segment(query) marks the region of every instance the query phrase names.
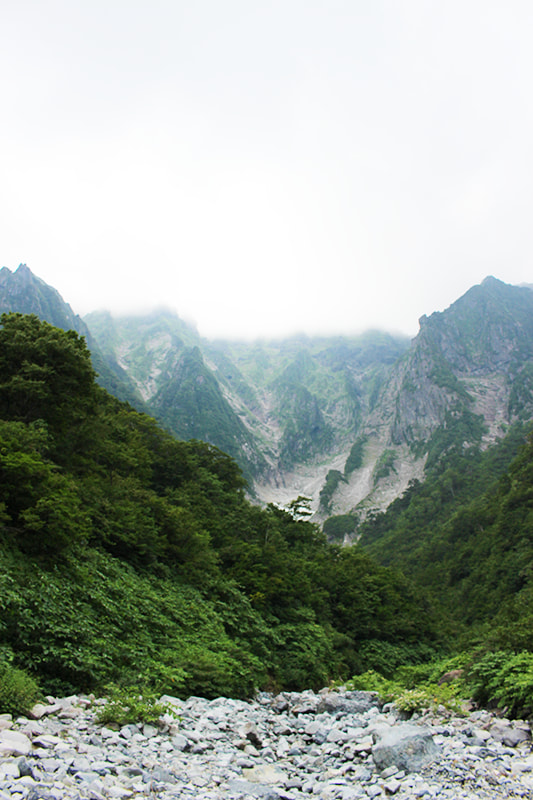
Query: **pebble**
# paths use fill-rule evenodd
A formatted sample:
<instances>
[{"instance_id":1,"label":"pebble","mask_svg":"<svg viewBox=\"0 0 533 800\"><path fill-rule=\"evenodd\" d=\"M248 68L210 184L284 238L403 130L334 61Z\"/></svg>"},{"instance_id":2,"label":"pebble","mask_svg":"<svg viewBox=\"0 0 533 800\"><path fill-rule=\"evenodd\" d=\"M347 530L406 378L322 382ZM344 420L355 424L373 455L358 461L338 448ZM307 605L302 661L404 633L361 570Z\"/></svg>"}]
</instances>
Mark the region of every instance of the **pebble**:
<instances>
[{"instance_id":1,"label":"pebble","mask_svg":"<svg viewBox=\"0 0 533 800\"><path fill-rule=\"evenodd\" d=\"M162 800L253 800L360 800L393 798L397 800L478 800L501 798L533 798L533 758L529 725L521 721L510 721L483 710L460 718L442 710L403 721L390 703L382 707L373 693L325 689L320 692L284 693L275 697L263 692L251 702L222 698L216 700L163 698L174 710L160 718L160 725L126 725L117 730L97 724L96 715L103 701L81 696L48 699L34 709L30 719L0 717L0 800L126 800L158 797Z\"/></svg>"}]
</instances>

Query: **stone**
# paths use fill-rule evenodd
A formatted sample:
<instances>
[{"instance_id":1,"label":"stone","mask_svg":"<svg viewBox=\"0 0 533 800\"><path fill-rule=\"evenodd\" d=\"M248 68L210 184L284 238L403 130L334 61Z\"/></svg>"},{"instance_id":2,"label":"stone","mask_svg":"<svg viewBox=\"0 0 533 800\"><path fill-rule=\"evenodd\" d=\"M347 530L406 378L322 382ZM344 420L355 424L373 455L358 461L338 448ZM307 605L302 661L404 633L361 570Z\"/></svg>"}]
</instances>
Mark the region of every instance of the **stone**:
<instances>
[{"instance_id":1,"label":"stone","mask_svg":"<svg viewBox=\"0 0 533 800\"><path fill-rule=\"evenodd\" d=\"M0 714L0 732L7 729L11 728L13 724L12 715L10 714Z\"/></svg>"},{"instance_id":2,"label":"stone","mask_svg":"<svg viewBox=\"0 0 533 800\"><path fill-rule=\"evenodd\" d=\"M0 732L0 757L9 756L26 756L31 752L32 748L31 740L25 734L9 729L7 729Z\"/></svg>"},{"instance_id":3,"label":"stone","mask_svg":"<svg viewBox=\"0 0 533 800\"><path fill-rule=\"evenodd\" d=\"M489 732L492 737L495 741L503 742L507 747L515 747L520 743L528 741L530 737L528 730L520 727L512 727L508 722L500 721L490 727Z\"/></svg>"},{"instance_id":4,"label":"stone","mask_svg":"<svg viewBox=\"0 0 533 800\"><path fill-rule=\"evenodd\" d=\"M258 732L257 727L254 723L250 722L246 722L239 730L239 734L242 738L246 739L251 742L254 746L258 747L262 747L262 739Z\"/></svg>"},{"instance_id":5,"label":"stone","mask_svg":"<svg viewBox=\"0 0 533 800\"><path fill-rule=\"evenodd\" d=\"M41 747L48 749L54 748L56 745L61 743L61 739L56 736L43 734L33 739L33 745Z\"/></svg>"},{"instance_id":6,"label":"stone","mask_svg":"<svg viewBox=\"0 0 533 800\"><path fill-rule=\"evenodd\" d=\"M243 776L248 782L252 783L275 784L280 783L284 784L287 779L287 774L275 766L264 764L265 765L260 764L249 769L242 769Z\"/></svg>"},{"instance_id":7,"label":"stone","mask_svg":"<svg viewBox=\"0 0 533 800\"><path fill-rule=\"evenodd\" d=\"M176 783L176 777L172 773L165 769L157 765L152 771L151 775L151 779L156 782L161 783L167 783L172 784Z\"/></svg>"},{"instance_id":8,"label":"stone","mask_svg":"<svg viewBox=\"0 0 533 800\"><path fill-rule=\"evenodd\" d=\"M376 734L376 741L372 749L372 757L378 769L383 770L393 765L408 772L417 771L431 762L438 756L440 751L428 729L421 726L401 723L388 729L377 729Z\"/></svg>"},{"instance_id":9,"label":"stone","mask_svg":"<svg viewBox=\"0 0 533 800\"><path fill-rule=\"evenodd\" d=\"M14 761L9 761L4 763L0 763L0 780L4 780L8 778L13 778L18 779L20 776L20 772L18 764Z\"/></svg>"},{"instance_id":10,"label":"stone","mask_svg":"<svg viewBox=\"0 0 533 800\"><path fill-rule=\"evenodd\" d=\"M44 716L57 713L62 711L63 707L61 704L53 703L49 704L37 703L32 708L29 713L31 718L38 720Z\"/></svg>"},{"instance_id":11,"label":"stone","mask_svg":"<svg viewBox=\"0 0 533 800\"><path fill-rule=\"evenodd\" d=\"M373 692L359 691L344 692L346 693L330 692L324 693L319 702L317 710L337 714L356 714L368 712L370 708L378 707L379 703L377 694Z\"/></svg>"},{"instance_id":12,"label":"stone","mask_svg":"<svg viewBox=\"0 0 533 800\"><path fill-rule=\"evenodd\" d=\"M401 787L401 782L395 778L389 780L384 783L384 788L387 794L393 795L396 794Z\"/></svg>"},{"instance_id":13,"label":"stone","mask_svg":"<svg viewBox=\"0 0 533 800\"><path fill-rule=\"evenodd\" d=\"M189 740L184 736L180 734L175 734L177 735L172 736L171 741L172 746L177 750L182 751L189 749L190 745Z\"/></svg>"},{"instance_id":14,"label":"stone","mask_svg":"<svg viewBox=\"0 0 533 800\"><path fill-rule=\"evenodd\" d=\"M27 795L26 800L57 800L54 794L48 790L48 787L42 787L38 786L40 787L31 788Z\"/></svg>"},{"instance_id":15,"label":"stone","mask_svg":"<svg viewBox=\"0 0 533 800\"><path fill-rule=\"evenodd\" d=\"M251 702L221 698L210 701L197 697L180 702L180 720L159 729L154 736L144 736L142 722L113 731L96 724L94 716L101 704L95 699L85 706L70 698L54 700L64 709L77 707L77 716L44 715L40 721L20 719L13 722L13 731L35 741L28 755L0 757L0 800L25 800L33 789L57 800L126 800L130 797L157 797L161 800L248 800L259 797L268 800L362 800L370 797L399 800L506 800L511 797L526 798L533 792L533 758L529 746L530 729L526 722L502 720L488 711L474 713L468 720L438 709L416 723L399 721L394 709L380 708L371 694L369 708L352 713L353 703L366 699L348 692L327 689L320 692L285 693L277 699L265 692ZM406 771L398 749L391 764L377 768L379 748L392 734L404 739L409 727L426 732L438 748L438 758ZM512 749L504 740L513 734L521 741ZM263 746L256 747L246 735L253 731ZM301 715L302 707L315 708ZM287 702L284 712L276 709Z\"/></svg>"}]
</instances>

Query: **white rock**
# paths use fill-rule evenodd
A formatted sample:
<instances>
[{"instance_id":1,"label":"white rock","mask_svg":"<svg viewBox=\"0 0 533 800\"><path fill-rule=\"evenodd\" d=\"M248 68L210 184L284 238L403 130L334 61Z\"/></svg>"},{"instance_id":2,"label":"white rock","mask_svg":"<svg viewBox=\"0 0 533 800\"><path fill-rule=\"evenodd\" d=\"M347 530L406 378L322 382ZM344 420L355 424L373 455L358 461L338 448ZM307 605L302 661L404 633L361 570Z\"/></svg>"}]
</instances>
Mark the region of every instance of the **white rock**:
<instances>
[{"instance_id":1,"label":"white rock","mask_svg":"<svg viewBox=\"0 0 533 800\"><path fill-rule=\"evenodd\" d=\"M0 764L0 780L3 780L7 778L13 778L18 779L20 776L20 772L18 764L14 761L7 761L7 762Z\"/></svg>"},{"instance_id":2,"label":"white rock","mask_svg":"<svg viewBox=\"0 0 533 800\"><path fill-rule=\"evenodd\" d=\"M246 780L252 783L274 784L286 782L287 777L286 773L274 765L260 764L252 768L242 770L243 776Z\"/></svg>"},{"instance_id":3,"label":"white rock","mask_svg":"<svg viewBox=\"0 0 533 800\"><path fill-rule=\"evenodd\" d=\"M57 745L62 743L62 741L59 737L52 735L48 735L44 734L37 737L33 739L33 745L48 749L55 747Z\"/></svg>"},{"instance_id":4,"label":"white rock","mask_svg":"<svg viewBox=\"0 0 533 800\"><path fill-rule=\"evenodd\" d=\"M11 755L16 756L26 756L32 751L32 742L25 734L9 729L0 732L0 756L7 756Z\"/></svg>"},{"instance_id":5,"label":"white rock","mask_svg":"<svg viewBox=\"0 0 533 800\"><path fill-rule=\"evenodd\" d=\"M46 705L42 703L36 703L32 708L30 712L30 717L37 720L42 718L42 717L57 713L63 709L61 704L52 703Z\"/></svg>"}]
</instances>

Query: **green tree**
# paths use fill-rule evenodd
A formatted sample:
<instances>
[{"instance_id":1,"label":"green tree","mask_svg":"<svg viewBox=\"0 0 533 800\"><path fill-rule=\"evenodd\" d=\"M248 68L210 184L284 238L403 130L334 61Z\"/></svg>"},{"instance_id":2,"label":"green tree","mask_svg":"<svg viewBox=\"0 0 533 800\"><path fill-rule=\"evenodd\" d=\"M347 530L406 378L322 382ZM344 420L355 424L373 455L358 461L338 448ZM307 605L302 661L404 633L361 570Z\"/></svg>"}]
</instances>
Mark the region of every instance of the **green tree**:
<instances>
[{"instance_id":1,"label":"green tree","mask_svg":"<svg viewBox=\"0 0 533 800\"><path fill-rule=\"evenodd\" d=\"M2 314L0 321L0 418L28 423L40 420L45 421L52 437L51 446L63 462L71 460L83 443L86 432L84 425L88 415L94 411L97 389L89 352L84 339L73 331L63 331L39 320L36 315Z\"/></svg>"}]
</instances>

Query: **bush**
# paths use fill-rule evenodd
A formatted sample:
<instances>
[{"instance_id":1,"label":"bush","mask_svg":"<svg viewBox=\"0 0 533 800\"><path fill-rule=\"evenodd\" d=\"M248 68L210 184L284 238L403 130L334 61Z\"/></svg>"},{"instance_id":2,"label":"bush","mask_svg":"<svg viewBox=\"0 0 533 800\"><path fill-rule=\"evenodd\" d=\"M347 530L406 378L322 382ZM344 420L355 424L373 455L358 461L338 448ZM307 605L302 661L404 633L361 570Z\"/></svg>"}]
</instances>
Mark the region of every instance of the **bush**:
<instances>
[{"instance_id":1,"label":"bush","mask_svg":"<svg viewBox=\"0 0 533 800\"><path fill-rule=\"evenodd\" d=\"M470 667L468 679L473 691L473 698L481 704L498 705L506 708L511 716L527 717L533 713L533 653L526 651L519 653L501 651L488 653Z\"/></svg>"},{"instance_id":2,"label":"bush","mask_svg":"<svg viewBox=\"0 0 533 800\"><path fill-rule=\"evenodd\" d=\"M122 726L139 722L157 725L161 716L166 713L172 713L172 709L168 705L160 703L154 694L148 690L142 690L142 694L138 688L120 688L111 684L107 690L109 695L105 704L97 714L97 722L101 724Z\"/></svg>"},{"instance_id":3,"label":"bush","mask_svg":"<svg viewBox=\"0 0 533 800\"><path fill-rule=\"evenodd\" d=\"M14 668L9 664L0 664L0 713L7 713L15 716L27 714L40 697L40 691L38 686L34 679L22 670Z\"/></svg>"},{"instance_id":4,"label":"bush","mask_svg":"<svg viewBox=\"0 0 533 800\"><path fill-rule=\"evenodd\" d=\"M377 692L382 702L392 702L399 711L409 714L443 706L456 712L461 711L461 696L464 691L464 685L461 681L451 684L439 685L435 680L434 675L442 675L441 666L443 662L433 662L433 664L400 667L394 674L393 678L389 679L374 670L370 670L351 679L348 687L352 689ZM415 683L417 675L420 682ZM429 675L433 679L428 681Z\"/></svg>"}]
</instances>

